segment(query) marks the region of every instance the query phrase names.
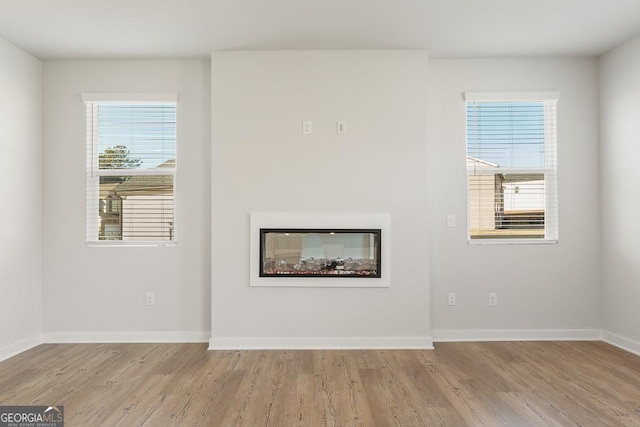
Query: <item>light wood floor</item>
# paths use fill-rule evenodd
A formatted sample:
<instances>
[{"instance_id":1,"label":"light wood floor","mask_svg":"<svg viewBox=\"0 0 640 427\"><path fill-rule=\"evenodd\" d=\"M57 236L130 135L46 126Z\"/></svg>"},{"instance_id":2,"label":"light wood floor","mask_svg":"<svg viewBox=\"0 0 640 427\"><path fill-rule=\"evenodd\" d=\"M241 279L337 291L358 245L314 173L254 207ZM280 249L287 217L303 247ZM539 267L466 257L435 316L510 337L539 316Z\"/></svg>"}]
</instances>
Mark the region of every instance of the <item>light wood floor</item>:
<instances>
[{"instance_id":1,"label":"light wood floor","mask_svg":"<svg viewBox=\"0 0 640 427\"><path fill-rule=\"evenodd\" d=\"M0 364L0 405L64 405L66 426L163 426L167 425L236 426L347 426L351 425L378 426L488 425L527 426L550 425L573 426L640 426L640 358L601 342L513 342L509 343L439 343L434 351L403 350L331 351L207 351L205 344L74 344L41 345Z\"/></svg>"}]
</instances>

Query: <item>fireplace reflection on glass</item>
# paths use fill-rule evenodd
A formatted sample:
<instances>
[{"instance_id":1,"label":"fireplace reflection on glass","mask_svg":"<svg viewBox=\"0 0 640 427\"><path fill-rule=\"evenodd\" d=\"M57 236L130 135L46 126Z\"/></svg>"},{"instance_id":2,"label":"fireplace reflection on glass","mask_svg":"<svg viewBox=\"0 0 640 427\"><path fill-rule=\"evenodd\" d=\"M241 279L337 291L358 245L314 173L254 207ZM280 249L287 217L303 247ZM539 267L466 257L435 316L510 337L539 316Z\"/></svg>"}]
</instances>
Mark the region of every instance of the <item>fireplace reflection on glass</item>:
<instances>
[{"instance_id":1,"label":"fireplace reflection on glass","mask_svg":"<svg viewBox=\"0 0 640 427\"><path fill-rule=\"evenodd\" d=\"M342 277L365 278L380 278L381 229L277 229L260 229L260 277Z\"/></svg>"}]
</instances>

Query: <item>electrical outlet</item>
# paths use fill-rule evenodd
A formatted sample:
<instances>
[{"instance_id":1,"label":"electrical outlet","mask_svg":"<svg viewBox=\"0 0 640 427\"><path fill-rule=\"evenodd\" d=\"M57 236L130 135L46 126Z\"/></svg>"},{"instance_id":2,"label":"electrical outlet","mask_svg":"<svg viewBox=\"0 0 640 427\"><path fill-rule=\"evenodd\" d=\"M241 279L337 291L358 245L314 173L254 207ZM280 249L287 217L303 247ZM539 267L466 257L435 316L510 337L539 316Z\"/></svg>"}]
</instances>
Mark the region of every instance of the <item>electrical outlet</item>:
<instances>
[{"instance_id":1,"label":"electrical outlet","mask_svg":"<svg viewBox=\"0 0 640 427\"><path fill-rule=\"evenodd\" d=\"M313 129L312 128L312 122L310 121L303 121L302 124L302 132L304 135L308 135L312 134Z\"/></svg>"},{"instance_id":2,"label":"electrical outlet","mask_svg":"<svg viewBox=\"0 0 640 427\"><path fill-rule=\"evenodd\" d=\"M498 304L497 297L497 293L489 293L489 306L497 306Z\"/></svg>"},{"instance_id":3,"label":"electrical outlet","mask_svg":"<svg viewBox=\"0 0 640 427\"><path fill-rule=\"evenodd\" d=\"M155 304L155 293L153 292L147 292L146 295L146 305L149 306L154 306Z\"/></svg>"},{"instance_id":4,"label":"electrical outlet","mask_svg":"<svg viewBox=\"0 0 640 427\"><path fill-rule=\"evenodd\" d=\"M454 293L449 293L448 296L448 305L451 306L455 306L456 304L456 294Z\"/></svg>"}]
</instances>

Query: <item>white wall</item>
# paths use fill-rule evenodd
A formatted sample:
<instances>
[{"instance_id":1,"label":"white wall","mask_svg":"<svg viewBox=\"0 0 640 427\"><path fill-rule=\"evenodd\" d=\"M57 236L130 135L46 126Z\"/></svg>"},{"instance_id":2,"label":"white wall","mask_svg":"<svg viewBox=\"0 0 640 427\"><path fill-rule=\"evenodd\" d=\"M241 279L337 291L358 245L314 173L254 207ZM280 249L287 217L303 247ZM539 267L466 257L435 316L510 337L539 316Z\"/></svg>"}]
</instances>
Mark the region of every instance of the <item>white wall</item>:
<instances>
[{"instance_id":1,"label":"white wall","mask_svg":"<svg viewBox=\"0 0 640 427\"><path fill-rule=\"evenodd\" d=\"M602 225L604 322L605 338L640 353L640 221L640 198L639 194L640 173L637 160L640 156L640 128L638 124L640 116L640 79L640 34L601 58L600 63L601 175L602 203Z\"/></svg>"},{"instance_id":2,"label":"white wall","mask_svg":"<svg viewBox=\"0 0 640 427\"><path fill-rule=\"evenodd\" d=\"M213 188L212 229L212 348L226 347L430 346L427 236L426 163L426 88L427 56L421 51L289 51L285 52L221 52L212 54L212 184ZM388 212L391 216L392 275L390 288L268 288L249 287L249 212ZM313 121L313 135L302 135L302 120ZM336 135L337 120L346 121L347 134Z\"/></svg>"},{"instance_id":3,"label":"white wall","mask_svg":"<svg viewBox=\"0 0 640 427\"><path fill-rule=\"evenodd\" d=\"M599 226L597 63L592 59L515 59L459 60L431 59L429 73L429 171L430 233L431 311L434 339L497 338L597 338L601 320ZM465 113L463 95L464 91L528 91L533 90L560 90L561 96L558 105L559 209L560 244L542 246L468 245L466 239ZM449 212L457 216L457 228L446 228L446 217ZM488 307L488 292L498 293L498 307ZM447 292L457 293L457 306L447 306Z\"/></svg>"},{"instance_id":4,"label":"white wall","mask_svg":"<svg viewBox=\"0 0 640 427\"><path fill-rule=\"evenodd\" d=\"M210 328L210 206L211 198L209 165L210 153L210 65L208 61L47 61L44 66L43 124L44 134L44 301L44 337L51 341L84 341L207 340ZM86 147L85 108L80 95L84 93L138 93L157 92L178 94L178 156L176 226L177 247L155 247L119 248L87 247L85 240L85 187ZM156 306L145 307L146 291L156 292Z\"/></svg>"},{"instance_id":5,"label":"white wall","mask_svg":"<svg viewBox=\"0 0 640 427\"><path fill-rule=\"evenodd\" d=\"M2 152L0 159L0 198L2 204L0 214L0 360L38 343L42 326L42 250L41 233L42 227L41 204L41 108L42 66L40 61L0 38L0 145Z\"/></svg>"},{"instance_id":6,"label":"white wall","mask_svg":"<svg viewBox=\"0 0 640 427\"><path fill-rule=\"evenodd\" d=\"M430 60L429 127L426 120L427 61L424 52L229 52L213 54L211 74L208 61L46 61L42 97L40 62L0 40L0 137L12 156L3 156L2 179L20 186L2 188L13 209L0 211L3 224L0 256L2 280L0 356L38 341L43 311L46 339L54 341L200 340L212 331L212 345L285 345L290 342L331 345L428 343L432 328L439 337L501 337L499 330L512 329L516 338L534 330L552 337L587 337L601 326L604 294L604 328L629 343L640 342L638 314L632 302L638 299L633 233L624 221L634 219L638 204L633 195L634 113L640 43L637 38L603 58L601 65L602 165L604 292L600 288L597 63L592 59ZM560 244L551 246L468 246L465 237L466 206L463 91L550 90L562 91L559 107ZM88 248L85 243L85 111L79 95L84 92L179 92L178 246L174 248ZM390 212L392 220L393 275L390 289L249 288L249 214L254 211ZM40 179L40 130L38 118L43 100L42 189ZM313 120L314 135L301 135L301 120ZM156 291L156 307L144 307L144 292ZM498 292L499 307L487 308L487 292ZM447 213L456 213L459 227L446 229ZM335 120L346 121L347 135L335 134ZM446 293L457 292L457 307L446 307ZM41 260L44 274L44 309L41 302ZM44 261L40 251L42 229ZM214 97L210 103L211 77Z\"/></svg>"}]
</instances>

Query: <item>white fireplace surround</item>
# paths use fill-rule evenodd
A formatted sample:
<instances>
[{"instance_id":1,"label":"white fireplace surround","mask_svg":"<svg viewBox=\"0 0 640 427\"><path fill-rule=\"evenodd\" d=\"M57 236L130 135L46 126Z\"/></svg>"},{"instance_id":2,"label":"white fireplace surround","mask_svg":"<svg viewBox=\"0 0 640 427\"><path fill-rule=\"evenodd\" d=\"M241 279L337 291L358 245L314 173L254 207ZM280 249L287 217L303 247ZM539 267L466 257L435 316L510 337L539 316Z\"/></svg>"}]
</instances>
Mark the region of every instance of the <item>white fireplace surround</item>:
<instances>
[{"instance_id":1,"label":"white fireplace surround","mask_svg":"<svg viewBox=\"0 0 640 427\"><path fill-rule=\"evenodd\" d=\"M386 213L354 212L345 213L327 212L252 212L250 216L250 286L274 287L359 287L366 288L390 286L391 244L390 215ZM381 278L333 277L259 277L260 228L337 229L381 229Z\"/></svg>"}]
</instances>

